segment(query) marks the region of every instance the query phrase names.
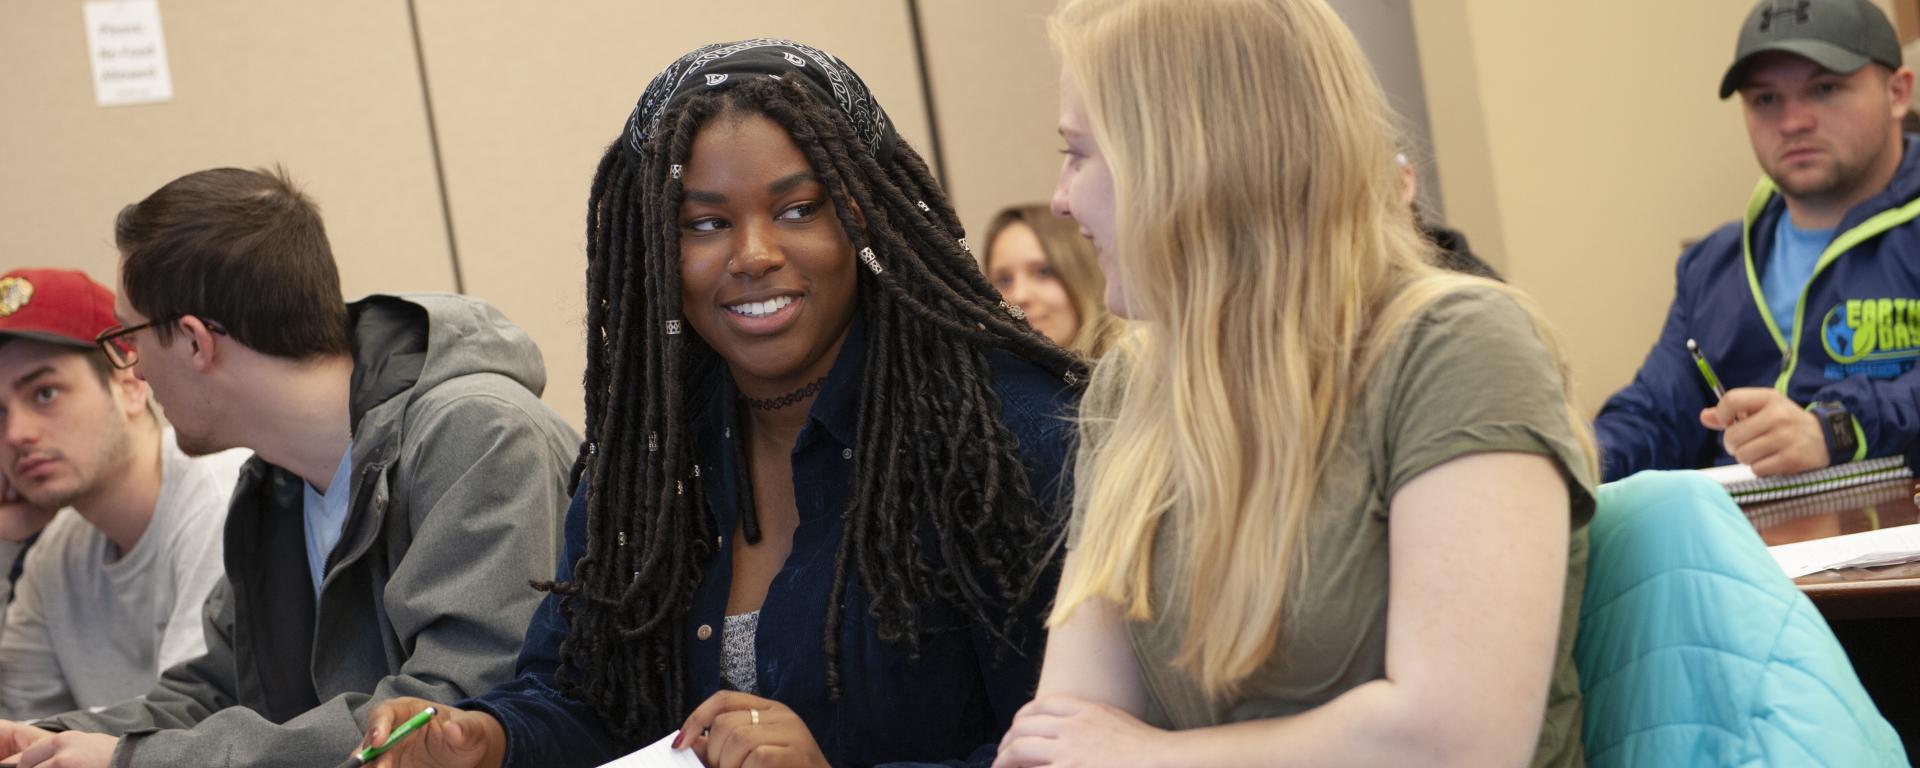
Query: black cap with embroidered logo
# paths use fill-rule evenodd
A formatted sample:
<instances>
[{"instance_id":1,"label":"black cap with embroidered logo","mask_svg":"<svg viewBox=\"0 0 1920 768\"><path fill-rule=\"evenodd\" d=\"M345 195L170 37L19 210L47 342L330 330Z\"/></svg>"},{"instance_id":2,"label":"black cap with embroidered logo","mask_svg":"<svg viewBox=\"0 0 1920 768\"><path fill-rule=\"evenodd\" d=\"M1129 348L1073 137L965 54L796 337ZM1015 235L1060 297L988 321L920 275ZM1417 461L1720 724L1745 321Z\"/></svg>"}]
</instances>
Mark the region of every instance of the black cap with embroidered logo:
<instances>
[{"instance_id":1,"label":"black cap with embroidered logo","mask_svg":"<svg viewBox=\"0 0 1920 768\"><path fill-rule=\"evenodd\" d=\"M1735 58L1721 80L1720 97L1725 99L1741 87L1747 63L1762 53L1777 51L1802 56L1830 71L1847 75L1874 61L1895 70L1901 66L1902 54L1898 39L1884 13L1870 0L1761 0L1749 14L1740 31Z\"/></svg>"}]
</instances>

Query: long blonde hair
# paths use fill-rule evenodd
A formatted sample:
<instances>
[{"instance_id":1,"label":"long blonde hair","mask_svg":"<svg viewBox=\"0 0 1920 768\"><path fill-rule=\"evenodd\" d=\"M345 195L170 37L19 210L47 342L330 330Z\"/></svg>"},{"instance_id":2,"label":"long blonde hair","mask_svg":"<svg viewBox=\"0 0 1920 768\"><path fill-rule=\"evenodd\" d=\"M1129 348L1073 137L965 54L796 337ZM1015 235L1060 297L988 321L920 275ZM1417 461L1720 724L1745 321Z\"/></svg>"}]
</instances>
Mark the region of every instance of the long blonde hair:
<instances>
[{"instance_id":1,"label":"long blonde hair","mask_svg":"<svg viewBox=\"0 0 1920 768\"><path fill-rule=\"evenodd\" d=\"M1034 232L1050 266L1054 271L1076 312L1079 322L1073 336L1065 347L1091 359L1102 357L1124 329L1124 323L1109 311L1105 302L1106 280L1097 263L1092 243L1078 231L1077 225L1068 220L1053 215L1046 205L1028 204L1004 208L992 219L986 231L985 244L980 260L981 271L990 271L993 246L1000 233L1013 224L1024 224Z\"/></svg>"},{"instance_id":2,"label":"long blonde hair","mask_svg":"<svg viewBox=\"0 0 1920 768\"><path fill-rule=\"evenodd\" d=\"M1392 115L1351 33L1321 0L1068 0L1048 23L1067 78L1084 97L1092 136L1111 168L1115 191L1116 259L1139 330L1101 363L1088 394L1074 503L1082 528L1051 621L1057 626L1083 600L1108 599L1134 620L1149 620L1152 558L1165 557L1187 595L1184 642L1175 662L1211 696L1224 698L1280 648L1309 562L1304 536L1325 468L1370 371L1402 326L1434 300L1471 285L1505 292L1526 307L1556 361L1562 360L1554 337L1525 296L1491 281L1439 271L1399 199ZM1180 515L1182 535L1154 549L1160 521L1170 513ZM1567 418L1592 455L1590 435L1569 406ZM1562 362L1563 394L1571 402L1571 378Z\"/></svg>"}]
</instances>

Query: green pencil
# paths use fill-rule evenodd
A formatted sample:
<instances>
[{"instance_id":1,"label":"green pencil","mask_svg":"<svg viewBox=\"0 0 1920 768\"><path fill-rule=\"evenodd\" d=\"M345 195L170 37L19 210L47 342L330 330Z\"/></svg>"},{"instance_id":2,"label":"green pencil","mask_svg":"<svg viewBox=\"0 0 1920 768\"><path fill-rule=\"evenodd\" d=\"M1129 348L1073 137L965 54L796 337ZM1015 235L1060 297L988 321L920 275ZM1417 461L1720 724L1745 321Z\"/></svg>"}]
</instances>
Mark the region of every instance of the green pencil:
<instances>
[{"instance_id":1,"label":"green pencil","mask_svg":"<svg viewBox=\"0 0 1920 768\"><path fill-rule=\"evenodd\" d=\"M1717 398L1724 398L1726 391L1711 368L1708 362L1700 351L1695 340L1688 338L1687 343L1688 349L1698 368Z\"/></svg>"},{"instance_id":2,"label":"green pencil","mask_svg":"<svg viewBox=\"0 0 1920 768\"><path fill-rule=\"evenodd\" d=\"M383 744L355 751L339 768L359 768L376 759L396 745L400 740L428 722L438 713L436 707L427 707L392 731Z\"/></svg>"}]
</instances>

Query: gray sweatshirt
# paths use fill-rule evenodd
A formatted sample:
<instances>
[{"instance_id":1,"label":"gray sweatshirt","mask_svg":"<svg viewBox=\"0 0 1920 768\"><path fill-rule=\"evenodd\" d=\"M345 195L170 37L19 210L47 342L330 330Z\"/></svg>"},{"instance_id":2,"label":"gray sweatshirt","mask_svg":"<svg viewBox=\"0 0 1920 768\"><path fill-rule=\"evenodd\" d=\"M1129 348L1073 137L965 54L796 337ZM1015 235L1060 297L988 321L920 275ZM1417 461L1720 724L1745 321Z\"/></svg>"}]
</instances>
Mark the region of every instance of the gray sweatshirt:
<instances>
[{"instance_id":1,"label":"gray sweatshirt","mask_svg":"<svg viewBox=\"0 0 1920 768\"><path fill-rule=\"evenodd\" d=\"M382 700L406 695L447 702L475 695L509 679L529 619L541 596L528 581L549 578L557 563L569 472L578 451L578 436L537 398L544 384L544 366L531 338L482 300L440 294L370 297L352 304L354 364L350 402L352 438L352 500L341 540L333 550L317 600L306 562L301 477L255 458L243 468L228 515L224 540L225 575L205 606L207 653L169 669L146 695L96 712L71 712L40 722L41 727L121 735L113 765L287 768L336 764L360 741L367 711Z\"/></svg>"},{"instance_id":2,"label":"gray sweatshirt","mask_svg":"<svg viewBox=\"0 0 1920 768\"><path fill-rule=\"evenodd\" d=\"M194 458L179 451L171 428L160 434L162 482L149 525L133 549L125 554L74 510L63 510L46 529L30 554L4 629L0 631L0 714L9 719L28 719L86 707L104 706L144 693L156 683L162 670L205 652L201 607L221 572L221 534L228 504L241 464L252 454L242 449Z\"/></svg>"}]
</instances>

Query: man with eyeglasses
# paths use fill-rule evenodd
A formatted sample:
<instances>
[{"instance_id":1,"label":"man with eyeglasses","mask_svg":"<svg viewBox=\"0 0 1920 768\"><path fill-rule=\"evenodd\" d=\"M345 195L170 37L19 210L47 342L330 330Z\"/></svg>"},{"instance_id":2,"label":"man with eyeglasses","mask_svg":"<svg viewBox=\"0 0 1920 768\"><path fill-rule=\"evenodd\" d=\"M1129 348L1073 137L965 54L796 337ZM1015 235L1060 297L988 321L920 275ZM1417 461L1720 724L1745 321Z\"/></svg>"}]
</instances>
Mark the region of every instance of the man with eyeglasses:
<instances>
[{"instance_id":1,"label":"man with eyeglasses","mask_svg":"<svg viewBox=\"0 0 1920 768\"><path fill-rule=\"evenodd\" d=\"M549 578L560 552L561 524L580 438L539 396L546 374L532 339L484 301L446 294L376 295L347 304L317 206L281 172L222 168L187 174L123 210L115 223L121 289L115 313L121 326L98 336L102 352L149 384L188 454L241 446L256 452L240 473L225 527L225 572L206 603L206 653L170 668L146 694L98 710L69 712L28 724L0 721L0 756L14 754L21 766L307 766L336 764L358 745L367 708L398 695L456 702L507 680L541 592L529 583Z\"/></svg>"},{"instance_id":2,"label":"man with eyeglasses","mask_svg":"<svg viewBox=\"0 0 1920 768\"><path fill-rule=\"evenodd\" d=\"M96 335L113 323L113 293L78 271L25 269L0 275L0 537L18 540L46 526L22 570L0 639L0 711L10 718L39 717L73 709L111 704L148 691L164 669L205 652L201 607L220 574L221 534L228 503L245 450L189 458L149 407L147 384L128 372L114 369L93 345Z\"/></svg>"}]
</instances>

